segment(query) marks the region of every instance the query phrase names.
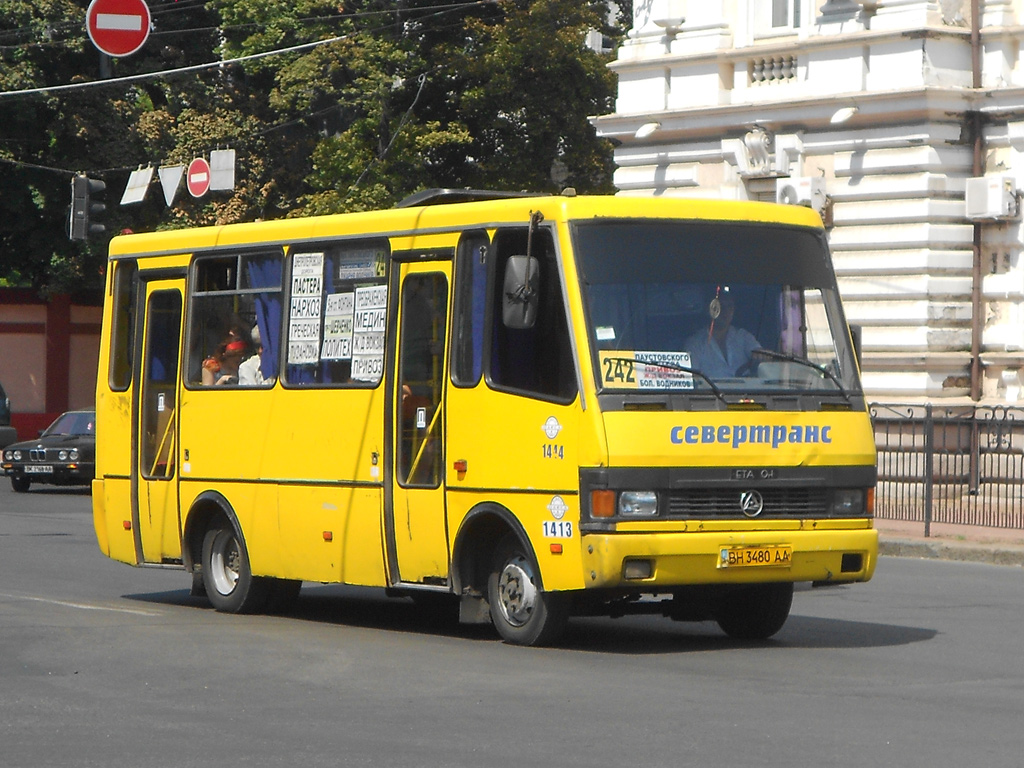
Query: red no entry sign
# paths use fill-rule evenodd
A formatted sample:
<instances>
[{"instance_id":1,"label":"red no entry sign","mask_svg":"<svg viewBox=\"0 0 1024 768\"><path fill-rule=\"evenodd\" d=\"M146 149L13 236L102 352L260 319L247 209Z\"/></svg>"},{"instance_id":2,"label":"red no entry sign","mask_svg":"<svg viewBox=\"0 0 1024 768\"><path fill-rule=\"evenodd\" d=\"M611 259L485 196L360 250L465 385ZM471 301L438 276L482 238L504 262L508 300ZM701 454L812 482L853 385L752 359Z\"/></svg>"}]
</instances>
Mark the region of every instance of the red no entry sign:
<instances>
[{"instance_id":1,"label":"red no entry sign","mask_svg":"<svg viewBox=\"0 0 1024 768\"><path fill-rule=\"evenodd\" d=\"M100 51L114 57L128 56L141 48L148 38L151 19L148 7L144 0L92 0L87 10L86 24L89 37Z\"/></svg>"},{"instance_id":2,"label":"red no entry sign","mask_svg":"<svg viewBox=\"0 0 1024 768\"><path fill-rule=\"evenodd\" d=\"M210 187L211 177L211 171L209 163L203 158L197 158L192 161L188 167L186 180L188 190L193 197L199 198L206 194Z\"/></svg>"}]
</instances>

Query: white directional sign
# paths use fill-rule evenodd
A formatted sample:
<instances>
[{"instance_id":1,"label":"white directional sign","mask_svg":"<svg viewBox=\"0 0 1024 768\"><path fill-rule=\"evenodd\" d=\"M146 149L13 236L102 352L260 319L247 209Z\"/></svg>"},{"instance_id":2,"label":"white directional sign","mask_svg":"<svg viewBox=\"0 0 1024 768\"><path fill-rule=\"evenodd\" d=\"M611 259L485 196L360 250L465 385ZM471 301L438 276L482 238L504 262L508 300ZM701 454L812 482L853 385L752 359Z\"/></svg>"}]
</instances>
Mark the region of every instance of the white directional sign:
<instances>
[{"instance_id":1,"label":"white directional sign","mask_svg":"<svg viewBox=\"0 0 1024 768\"><path fill-rule=\"evenodd\" d=\"M154 168L151 166L136 170L131 173L121 200L120 204L124 205L140 203L144 200L154 172Z\"/></svg>"}]
</instances>

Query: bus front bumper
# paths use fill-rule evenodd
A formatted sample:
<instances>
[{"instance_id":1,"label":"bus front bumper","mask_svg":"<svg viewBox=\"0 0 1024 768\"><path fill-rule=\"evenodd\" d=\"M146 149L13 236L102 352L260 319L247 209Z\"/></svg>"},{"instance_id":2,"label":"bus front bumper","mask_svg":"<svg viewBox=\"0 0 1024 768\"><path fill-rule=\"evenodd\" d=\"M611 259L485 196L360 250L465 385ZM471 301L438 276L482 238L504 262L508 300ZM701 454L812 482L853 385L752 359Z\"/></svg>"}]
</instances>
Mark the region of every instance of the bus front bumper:
<instances>
[{"instance_id":1,"label":"bus front bumper","mask_svg":"<svg viewBox=\"0 0 1024 768\"><path fill-rule=\"evenodd\" d=\"M668 533L590 533L582 537L584 581L587 588L631 588L646 592L666 591L683 585L776 582L848 583L868 581L872 576L877 562L878 532L869 526L853 529L692 532Z\"/></svg>"}]
</instances>

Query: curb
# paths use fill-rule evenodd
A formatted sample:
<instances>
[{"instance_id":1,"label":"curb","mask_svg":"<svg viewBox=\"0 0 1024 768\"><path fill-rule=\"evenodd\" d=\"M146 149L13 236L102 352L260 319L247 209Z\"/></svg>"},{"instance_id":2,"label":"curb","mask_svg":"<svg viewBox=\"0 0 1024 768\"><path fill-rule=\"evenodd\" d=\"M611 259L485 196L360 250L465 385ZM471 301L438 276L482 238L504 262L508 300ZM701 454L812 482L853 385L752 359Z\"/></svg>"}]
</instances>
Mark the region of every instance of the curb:
<instances>
[{"instance_id":1,"label":"curb","mask_svg":"<svg viewBox=\"0 0 1024 768\"><path fill-rule=\"evenodd\" d=\"M976 544L955 542L896 539L881 539L879 543L879 555L925 559L937 559L968 562L975 562L999 565L1024 567L1024 548L997 544L986 546Z\"/></svg>"}]
</instances>

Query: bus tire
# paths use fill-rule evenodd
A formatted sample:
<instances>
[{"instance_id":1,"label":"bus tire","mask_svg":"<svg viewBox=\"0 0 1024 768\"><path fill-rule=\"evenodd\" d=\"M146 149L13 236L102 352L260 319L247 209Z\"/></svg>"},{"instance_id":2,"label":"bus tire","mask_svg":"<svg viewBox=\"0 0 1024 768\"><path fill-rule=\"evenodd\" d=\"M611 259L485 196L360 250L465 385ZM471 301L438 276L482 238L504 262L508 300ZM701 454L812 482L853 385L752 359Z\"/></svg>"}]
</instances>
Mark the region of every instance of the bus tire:
<instances>
[{"instance_id":1,"label":"bus tire","mask_svg":"<svg viewBox=\"0 0 1024 768\"><path fill-rule=\"evenodd\" d=\"M207 531L203 539L202 556L203 579L208 599L215 610L230 613L251 613L261 610L265 605L269 591L268 580L252 575L245 546L232 527L215 527Z\"/></svg>"},{"instance_id":2,"label":"bus tire","mask_svg":"<svg viewBox=\"0 0 1024 768\"><path fill-rule=\"evenodd\" d=\"M518 645L535 646L552 644L559 638L566 625L569 609L568 597L558 593L542 591L538 586L537 567L516 536L509 534L498 545L488 579L488 600L491 619L497 631L505 642Z\"/></svg>"},{"instance_id":3,"label":"bus tire","mask_svg":"<svg viewBox=\"0 0 1024 768\"><path fill-rule=\"evenodd\" d=\"M23 493L28 491L31 485L31 481L25 477L11 476L11 485L14 492Z\"/></svg>"},{"instance_id":4,"label":"bus tire","mask_svg":"<svg viewBox=\"0 0 1024 768\"><path fill-rule=\"evenodd\" d=\"M716 612L716 620L720 628L732 638L743 640L764 640L776 634L783 626L788 618L791 609L794 587L792 583L771 583L741 587L723 596Z\"/></svg>"}]
</instances>

